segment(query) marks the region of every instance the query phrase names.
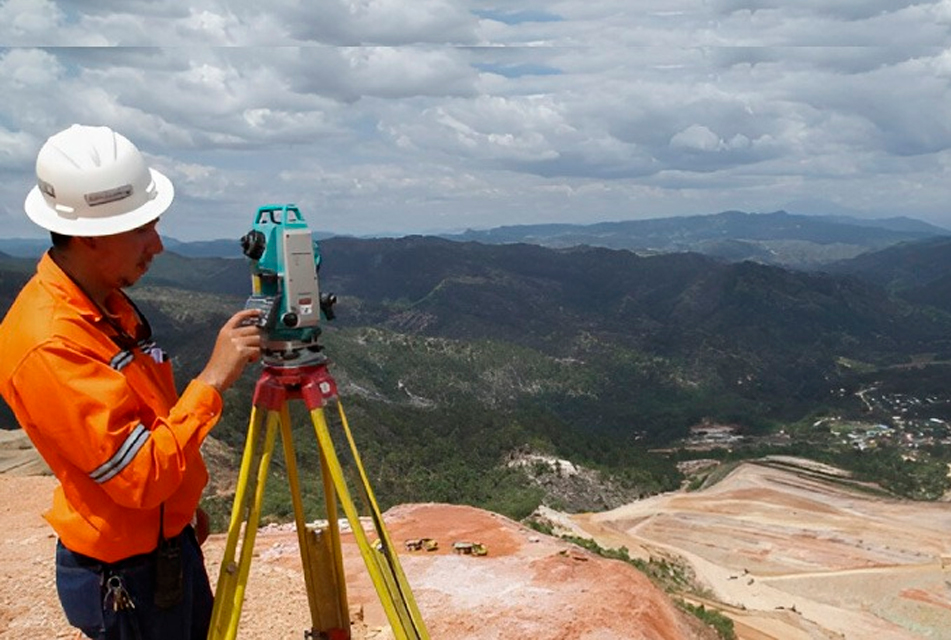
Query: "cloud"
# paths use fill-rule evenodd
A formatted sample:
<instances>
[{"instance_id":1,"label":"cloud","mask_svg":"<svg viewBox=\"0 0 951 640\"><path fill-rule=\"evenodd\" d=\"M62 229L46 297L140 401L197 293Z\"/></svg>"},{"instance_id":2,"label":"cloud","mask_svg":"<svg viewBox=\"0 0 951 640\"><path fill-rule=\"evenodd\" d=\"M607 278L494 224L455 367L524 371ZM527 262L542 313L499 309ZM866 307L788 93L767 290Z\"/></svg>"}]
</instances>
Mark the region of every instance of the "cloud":
<instances>
[{"instance_id":1,"label":"cloud","mask_svg":"<svg viewBox=\"0 0 951 640\"><path fill-rule=\"evenodd\" d=\"M750 12L788 9L795 13L830 16L843 21L858 21L867 20L885 14L895 13L922 4L916 0L841 0L834 3L824 2L820 0L802 0L791 7L780 0L711 0L710 3L716 12L722 15L740 12Z\"/></svg>"},{"instance_id":2,"label":"cloud","mask_svg":"<svg viewBox=\"0 0 951 640\"><path fill-rule=\"evenodd\" d=\"M23 132L13 132L0 128L0 170L17 170L35 161L34 144L32 137Z\"/></svg>"},{"instance_id":3,"label":"cloud","mask_svg":"<svg viewBox=\"0 0 951 640\"><path fill-rule=\"evenodd\" d=\"M345 46L376 45L393 46L426 43L474 44L477 19L459 0L416 0L411 3L400 0L325 0L317 4L300 3L295 0L272 0L265 5L247 0L224 2L220 0L129 0L108 0L92 3L75 0L6 0L0 13L6 19L0 29L0 42L20 46L291 46L319 44Z\"/></svg>"},{"instance_id":4,"label":"cloud","mask_svg":"<svg viewBox=\"0 0 951 640\"><path fill-rule=\"evenodd\" d=\"M426 43L471 44L475 42L475 19L462 2L451 0L417 0L410 2L399 0L330 0L320 3L320 16L317 20L312 5L284 0L279 1L268 10L277 9L279 20L293 37L301 40L345 46L366 45L384 45L391 46Z\"/></svg>"},{"instance_id":5,"label":"cloud","mask_svg":"<svg viewBox=\"0 0 951 640\"><path fill-rule=\"evenodd\" d=\"M382 229L412 231L521 222L580 221L708 212L721 209L769 210L807 196L873 215L901 213L951 225L945 188L951 175L951 41L951 0L927 2L726 0L651 2L644 0L514 0L503 5L485 0L337 0L312 4L294 1L146 0L0 0L0 91L0 222L9 230L29 232L21 208L36 151L48 135L74 122L107 123L134 139L178 184L177 209L199 208L209 223L187 229L196 236L236 235L246 223L242 212L268 200L292 200L317 208L322 227L350 233Z\"/></svg>"},{"instance_id":6,"label":"cloud","mask_svg":"<svg viewBox=\"0 0 951 640\"><path fill-rule=\"evenodd\" d=\"M315 48L300 49L295 66L287 70L287 82L299 91L333 96L349 102L365 97L396 99L423 96L443 96L474 95L476 74L466 59L455 49L433 49L421 47L389 47Z\"/></svg>"}]
</instances>

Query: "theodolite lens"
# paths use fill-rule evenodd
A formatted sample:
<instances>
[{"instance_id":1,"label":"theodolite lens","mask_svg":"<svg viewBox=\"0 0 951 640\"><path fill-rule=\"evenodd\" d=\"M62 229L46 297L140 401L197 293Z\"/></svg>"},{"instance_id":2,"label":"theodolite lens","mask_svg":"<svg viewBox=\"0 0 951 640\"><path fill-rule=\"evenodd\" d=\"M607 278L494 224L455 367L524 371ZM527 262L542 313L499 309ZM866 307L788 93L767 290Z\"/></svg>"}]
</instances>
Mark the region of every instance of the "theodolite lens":
<instances>
[{"instance_id":1,"label":"theodolite lens","mask_svg":"<svg viewBox=\"0 0 951 640\"><path fill-rule=\"evenodd\" d=\"M266 237L261 231L253 230L241 237L240 241L244 255L250 259L256 261L262 257L266 247Z\"/></svg>"}]
</instances>

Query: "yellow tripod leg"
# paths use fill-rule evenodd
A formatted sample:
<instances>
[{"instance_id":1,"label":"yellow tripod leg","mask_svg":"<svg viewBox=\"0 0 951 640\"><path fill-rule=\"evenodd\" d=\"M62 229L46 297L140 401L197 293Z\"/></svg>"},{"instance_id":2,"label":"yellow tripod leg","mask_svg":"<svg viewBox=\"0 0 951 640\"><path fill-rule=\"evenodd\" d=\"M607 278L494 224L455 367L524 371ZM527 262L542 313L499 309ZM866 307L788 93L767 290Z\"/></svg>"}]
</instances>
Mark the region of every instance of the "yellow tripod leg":
<instances>
[{"instance_id":1,"label":"yellow tripod leg","mask_svg":"<svg viewBox=\"0 0 951 640\"><path fill-rule=\"evenodd\" d=\"M241 524L246 503L247 487L253 461L256 455L257 443L264 414L256 407L252 407L249 427L241 462L228 531L224 553L221 564L217 583L209 634L209 640L222 637L226 625L225 620L230 619L233 607L238 568L235 559Z\"/></svg>"},{"instance_id":2,"label":"yellow tripod leg","mask_svg":"<svg viewBox=\"0 0 951 640\"><path fill-rule=\"evenodd\" d=\"M396 640L428 640L428 634L421 620L414 621L410 609L406 604L405 594L401 594L397 586L398 580L392 572L392 564L399 562L384 530L381 532L382 518L374 518L378 533L381 533L380 542L383 546L382 555L391 562L389 572L385 571L380 561L381 554L374 551L363 529L344 477L342 468L339 462L323 409L319 407L311 410L311 417L322 452L338 498L350 523L360 551L394 633Z\"/></svg>"},{"instance_id":3,"label":"yellow tripod leg","mask_svg":"<svg viewBox=\"0 0 951 640\"><path fill-rule=\"evenodd\" d=\"M349 615L335 504L332 500L332 494L328 494L328 524L326 528L316 529L308 528L304 517L296 455L288 410L285 404L281 411L281 431L295 521L312 624L312 637L350 638L350 626Z\"/></svg>"},{"instance_id":4,"label":"yellow tripod leg","mask_svg":"<svg viewBox=\"0 0 951 640\"><path fill-rule=\"evenodd\" d=\"M239 486L236 492L235 509L232 514L226 553L230 553L228 564L222 563L222 576L227 572L229 576L222 591L217 591L213 608L212 626L209 630L209 640L235 640L240 618L261 511L268 470L272 456L280 413L275 411L267 411L265 441L258 468L254 497L246 518L238 565L234 568L234 549L231 545L232 535L236 544L246 497L246 486L250 473L251 460L247 460L247 469L245 474L245 460L242 461L242 473L239 477ZM261 421L255 418L260 411L256 408L252 410L252 428L248 438L257 437L258 428L253 427ZM254 445L246 445L245 456L251 451L253 457ZM239 504L239 494L242 499Z\"/></svg>"},{"instance_id":5,"label":"yellow tripod leg","mask_svg":"<svg viewBox=\"0 0 951 640\"><path fill-rule=\"evenodd\" d=\"M346 437L357 469L359 473L365 498L370 508L372 517L378 534L383 544L383 549L389 551L383 555L389 565L390 573L403 602L408 610L408 615L419 638L428 639L428 632L396 553L395 548L384 523L383 518L354 440L342 404L338 400L336 404L342 427Z\"/></svg>"}]
</instances>

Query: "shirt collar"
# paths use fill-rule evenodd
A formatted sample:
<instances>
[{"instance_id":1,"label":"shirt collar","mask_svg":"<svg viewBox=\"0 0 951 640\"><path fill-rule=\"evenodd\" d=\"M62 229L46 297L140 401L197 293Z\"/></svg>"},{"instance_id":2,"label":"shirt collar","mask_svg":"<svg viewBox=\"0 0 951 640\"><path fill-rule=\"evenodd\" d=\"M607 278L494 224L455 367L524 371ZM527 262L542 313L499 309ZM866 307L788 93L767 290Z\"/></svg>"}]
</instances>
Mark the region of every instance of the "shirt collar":
<instances>
[{"instance_id":1,"label":"shirt collar","mask_svg":"<svg viewBox=\"0 0 951 640\"><path fill-rule=\"evenodd\" d=\"M102 320L102 312L52 258L47 251L42 257L37 267L37 274L41 282L47 287L55 291L73 308L83 316L97 322Z\"/></svg>"},{"instance_id":2,"label":"shirt collar","mask_svg":"<svg viewBox=\"0 0 951 640\"><path fill-rule=\"evenodd\" d=\"M57 264L47 251L43 256L37 268L37 274L43 284L53 290L81 316L94 323L107 322L112 328L110 333L114 332L118 335L127 337L134 342L138 340L151 338L151 329L146 319L127 296L118 291L110 292L107 302L108 309L104 310L91 300L75 281ZM138 330L141 323L144 331ZM103 317L108 312L110 317ZM144 333L144 338L139 335Z\"/></svg>"},{"instance_id":3,"label":"shirt collar","mask_svg":"<svg viewBox=\"0 0 951 640\"><path fill-rule=\"evenodd\" d=\"M92 301L73 279L54 261L47 250L42 257L37 268L37 273L43 284L58 292L61 297L83 317L87 317L96 323L103 320L104 311ZM117 308L123 309L122 315L126 315L125 305L122 301L124 297L113 292L109 294L109 304L111 308L118 295L119 302ZM112 316L117 319L120 316Z\"/></svg>"}]
</instances>

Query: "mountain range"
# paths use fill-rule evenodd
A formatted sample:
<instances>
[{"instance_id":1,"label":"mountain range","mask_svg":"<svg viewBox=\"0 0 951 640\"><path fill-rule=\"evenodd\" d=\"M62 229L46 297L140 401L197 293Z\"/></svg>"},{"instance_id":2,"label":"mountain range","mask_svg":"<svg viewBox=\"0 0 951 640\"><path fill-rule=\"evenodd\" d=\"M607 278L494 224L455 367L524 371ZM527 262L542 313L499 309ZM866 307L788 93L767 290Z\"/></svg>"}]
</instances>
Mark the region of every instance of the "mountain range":
<instances>
[{"instance_id":1,"label":"mountain range","mask_svg":"<svg viewBox=\"0 0 951 640\"><path fill-rule=\"evenodd\" d=\"M446 239L494 244L524 243L557 248L588 246L629 250L646 255L677 252L695 252L731 261L749 260L798 268L812 268L903 242L951 235L950 230L907 217L867 219L844 215L803 215L784 212L760 213L726 211L715 214L580 224L545 224L504 226L485 230L470 230L460 233L432 234ZM166 249L188 257L241 257L238 239L183 242L171 237L165 237ZM22 257L38 256L46 247L48 242L36 239L9 238L0 240L0 252ZM314 236L321 240L339 235L331 232L315 231Z\"/></svg>"},{"instance_id":2,"label":"mountain range","mask_svg":"<svg viewBox=\"0 0 951 640\"><path fill-rule=\"evenodd\" d=\"M362 441L368 468L374 468L384 504L424 500L471 503L514 516L530 511L543 499L538 489L518 480L519 472L499 463L512 451L526 446L610 472L634 494L663 490L681 482L673 459L649 453L683 438L691 426L707 421L735 424L746 434L762 434L823 415L848 415L867 420L889 420L888 413L872 414L855 393L868 386L916 385L941 392L951 358L951 313L945 296L951 240L922 225L894 222L895 230L851 225L853 242L884 243L891 233L892 244L847 260L828 261L820 272L688 252L649 254L592 246L555 248L523 243L492 244L421 236L381 239L333 237L322 240L321 286L338 295L337 318L324 326L324 345ZM221 322L243 304L250 288L249 267L232 240L230 257L216 257L206 244L195 250L204 257L189 257L189 244L169 244L142 282L130 292L147 314L162 345L174 355L180 382L198 373ZM215 433L226 445L240 449L249 411L254 376L246 376L225 398L230 409ZM0 256L0 313L4 312L32 270L35 257ZM802 218L781 214L763 214L786 229L786 242ZM727 223L753 216L724 213L702 224L741 229ZM841 222L825 221L817 225L842 241ZM575 509L605 508L609 504L578 504ZM0 425L13 426L9 414L0 413Z\"/></svg>"},{"instance_id":3,"label":"mountain range","mask_svg":"<svg viewBox=\"0 0 951 640\"><path fill-rule=\"evenodd\" d=\"M864 219L842 215L832 216L798 215L780 211L769 213L750 213L738 211L726 211L716 214L596 223L588 225L562 224L515 225L442 236L451 239L496 244L523 242L558 248L584 245L629 250L645 254L680 252L695 252L732 261L750 260L799 268L813 268L833 261L851 258L868 251L884 248L899 242L949 235L951 231L907 217Z\"/></svg>"}]
</instances>

